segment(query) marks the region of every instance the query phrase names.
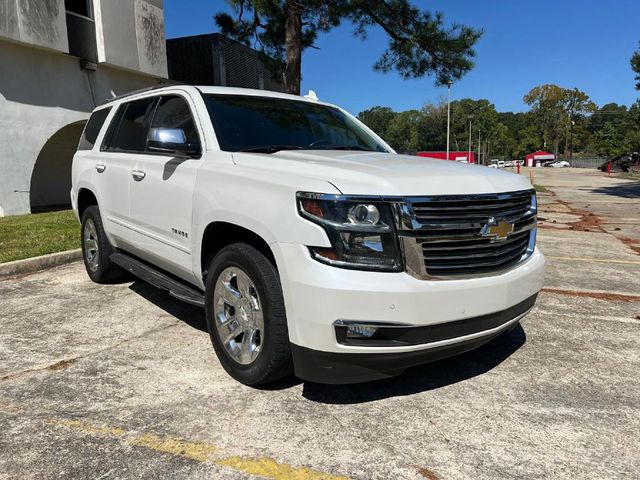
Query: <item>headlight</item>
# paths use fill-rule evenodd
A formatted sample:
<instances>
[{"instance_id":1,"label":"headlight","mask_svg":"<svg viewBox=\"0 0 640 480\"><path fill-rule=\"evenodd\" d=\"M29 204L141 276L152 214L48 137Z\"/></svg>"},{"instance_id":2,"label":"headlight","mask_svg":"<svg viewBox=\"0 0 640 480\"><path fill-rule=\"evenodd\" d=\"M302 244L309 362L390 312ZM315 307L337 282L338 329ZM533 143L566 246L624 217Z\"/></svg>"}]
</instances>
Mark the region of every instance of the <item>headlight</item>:
<instances>
[{"instance_id":1,"label":"headlight","mask_svg":"<svg viewBox=\"0 0 640 480\"><path fill-rule=\"evenodd\" d=\"M324 227L331 242L332 248L317 247L309 246L313 258L324 263L345 268L385 271L401 271L402 264L390 206L379 200L364 199L300 192L297 195L298 210L301 216Z\"/></svg>"}]
</instances>

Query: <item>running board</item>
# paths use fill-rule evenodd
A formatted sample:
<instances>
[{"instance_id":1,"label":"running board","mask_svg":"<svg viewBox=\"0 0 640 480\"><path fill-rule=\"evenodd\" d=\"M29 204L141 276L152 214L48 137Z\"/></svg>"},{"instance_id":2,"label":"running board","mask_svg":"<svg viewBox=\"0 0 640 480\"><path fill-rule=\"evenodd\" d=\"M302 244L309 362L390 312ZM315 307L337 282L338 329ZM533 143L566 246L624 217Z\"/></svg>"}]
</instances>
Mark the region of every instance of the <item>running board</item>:
<instances>
[{"instance_id":1,"label":"running board","mask_svg":"<svg viewBox=\"0 0 640 480\"><path fill-rule=\"evenodd\" d=\"M124 253L118 252L110 256L111 261L142 280L160 289L168 291L171 296L188 303L204 308L204 294L196 289L187 285L152 267Z\"/></svg>"}]
</instances>

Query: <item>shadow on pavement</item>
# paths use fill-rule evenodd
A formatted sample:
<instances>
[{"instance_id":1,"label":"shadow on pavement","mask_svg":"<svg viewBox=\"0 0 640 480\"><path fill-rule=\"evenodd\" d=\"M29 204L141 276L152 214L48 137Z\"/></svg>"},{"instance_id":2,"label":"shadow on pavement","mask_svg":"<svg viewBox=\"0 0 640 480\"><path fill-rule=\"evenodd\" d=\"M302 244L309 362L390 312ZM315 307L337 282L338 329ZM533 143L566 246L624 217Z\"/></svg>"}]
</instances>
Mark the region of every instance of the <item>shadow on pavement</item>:
<instances>
[{"instance_id":1,"label":"shadow on pavement","mask_svg":"<svg viewBox=\"0 0 640 480\"><path fill-rule=\"evenodd\" d=\"M157 288L141 280L135 280L129 287L132 291L154 304L166 312L192 327L208 334L208 330L206 324L204 309L184 302L170 296L168 292Z\"/></svg>"},{"instance_id":2,"label":"shadow on pavement","mask_svg":"<svg viewBox=\"0 0 640 480\"><path fill-rule=\"evenodd\" d=\"M613 186L603 187L592 189L591 192L598 194L608 195L621 197L626 198L640 198L640 182L631 180L629 183L621 184Z\"/></svg>"},{"instance_id":3,"label":"shadow on pavement","mask_svg":"<svg viewBox=\"0 0 640 480\"><path fill-rule=\"evenodd\" d=\"M397 377L365 383L346 385L328 385L304 382L302 396L315 402L330 404L353 404L370 402L392 397L404 396L431 390L463 381L490 371L509 357L526 342L526 335L522 327L519 325L512 330L503 334L476 350L428 364L411 368ZM208 334L205 317L204 309L186 303L173 298L165 291L152 286L141 280L136 280L128 287L134 292L186 324ZM257 389L269 391L287 389L303 383L300 379L292 375Z\"/></svg>"},{"instance_id":4,"label":"shadow on pavement","mask_svg":"<svg viewBox=\"0 0 640 480\"><path fill-rule=\"evenodd\" d=\"M366 383L349 385L324 385L306 382L303 388L303 396L312 401L329 404L349 404L364 403L393 397L410 395L435 389L460 382L488 372L504 361L522 346L526 341L526 334L519 324L515 329L505 333L480 348L463 354L409 369L398 377Z\"/></svg>"}]
</instances>

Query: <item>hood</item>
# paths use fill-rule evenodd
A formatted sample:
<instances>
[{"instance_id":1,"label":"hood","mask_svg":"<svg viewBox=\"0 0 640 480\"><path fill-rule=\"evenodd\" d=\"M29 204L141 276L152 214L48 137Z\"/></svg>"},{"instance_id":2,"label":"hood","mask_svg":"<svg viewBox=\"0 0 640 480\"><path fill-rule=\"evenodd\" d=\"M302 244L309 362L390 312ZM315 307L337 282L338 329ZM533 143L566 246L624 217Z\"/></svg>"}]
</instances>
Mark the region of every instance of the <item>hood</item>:
<instances>
[{"instance_id":1,"label":"hood","mask_svg":"<svg viewBox=\"0 0 640 480\"><path fill-rule=\"evenodd\" d=\"M255 169L261 169L330 182L344 194L361 195L416 196L425 195L485 193L495 193L528 189L532 188L527 176L514 174L491 168L475 165L423 157L372 152L334 151L293 151L289 150L270 154L248 153L233 153L233 159L237 165ZM300 189L304 191L304 184L300 184Z\"/></svg>"}]
</instances>

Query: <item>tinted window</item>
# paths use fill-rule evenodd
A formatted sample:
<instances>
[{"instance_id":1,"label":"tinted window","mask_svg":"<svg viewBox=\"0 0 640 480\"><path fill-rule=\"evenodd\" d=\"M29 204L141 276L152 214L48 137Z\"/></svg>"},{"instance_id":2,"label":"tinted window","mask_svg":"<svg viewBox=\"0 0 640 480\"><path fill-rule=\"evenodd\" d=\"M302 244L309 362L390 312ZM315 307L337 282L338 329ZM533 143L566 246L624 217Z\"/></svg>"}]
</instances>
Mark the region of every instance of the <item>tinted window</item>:
<instances>
[{"instance_id":1,"label":"tinted window","mask_svg":"<svg viewBox=\"0 0 640 480\"><path fill-rule=\"evenodd\" d=\"M205 95L205 101L214 126L221 149L228 151L240 151L255 148L274 146L287 146L293 148L315 150L348 149L387 152L386 148L359 125L339 109L304 101L254 96L228 95Z\"/></svg>"},{"instance_id":2,"label":"tinted window","mask_svg":"<svg viewBox=\"0 0 640 480\"><path fill-rule=\"evenodd\" d=\"M90 117L86 125L77 150L88 150L92 149L103 125L112 107L108 107L94 112Z\"/></svg>"},{"instance_id":3,"label":"tinted window","mask_svg":"<svg viewBox=\"0 0 640 480\"><path fill-rule=\"evenodd\" d=\"M146 148L146 142L151 114L157 97L153 97L134 101L125 104L120 107L119 113L114 120L113 129L108 138L106 148L112 150L134 152L144 152Z\"/></svg>"},{"instance_id":4,"label":"tinted window","mask_svg":"<svg viewBox=\"0 0 640 480\"><path fill-rule=\"evenodd\" d=\"M199 138L189 106L184 98L177 96L166 96L161 98L152 123L152 128L159 128L182 129L184 132L188 143L195 144L199 144Z\"/></svg>"}]
</instances>

